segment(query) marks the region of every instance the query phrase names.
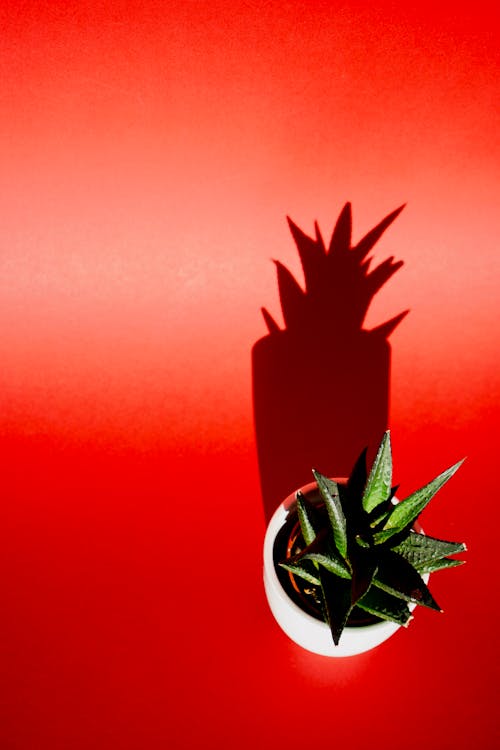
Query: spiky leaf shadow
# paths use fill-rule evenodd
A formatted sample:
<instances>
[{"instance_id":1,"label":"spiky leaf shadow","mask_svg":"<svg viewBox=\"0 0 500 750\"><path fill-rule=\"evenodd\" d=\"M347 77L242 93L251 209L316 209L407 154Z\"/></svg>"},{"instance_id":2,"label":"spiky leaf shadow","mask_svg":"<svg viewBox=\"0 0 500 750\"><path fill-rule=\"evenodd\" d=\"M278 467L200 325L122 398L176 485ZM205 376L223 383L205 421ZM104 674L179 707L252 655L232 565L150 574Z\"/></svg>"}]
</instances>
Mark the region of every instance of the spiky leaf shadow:
<instances>
[{"instance_id":1,"label":"spiky leaf shadow","mask_svg":"<svg viewBox=\"0 0 500 750\"><path fill-rule=\"evenodd\" d=\"M339 335L346 335L360 330L373 297L381 288L403 265L403 261L395 261L392 256L383 261L370 271L371 258L366 257L387 229L402 211L404 205L390 213L361 239L356 245L352 246L352 212L350 203L346 203L337 220L327 249L317 224L315 222L315 237L310 237L287 216L288 223L300 257L305 283L305 291L291 273L282 263L276 261L280 299L285 326L289 331L304 325L321 330L331 326ZM406 315L405 311L373 329L374 334L387 338ZM276 333L279 329L267 312L264 314L270 333Z\"/></svg>"}]
</instances>

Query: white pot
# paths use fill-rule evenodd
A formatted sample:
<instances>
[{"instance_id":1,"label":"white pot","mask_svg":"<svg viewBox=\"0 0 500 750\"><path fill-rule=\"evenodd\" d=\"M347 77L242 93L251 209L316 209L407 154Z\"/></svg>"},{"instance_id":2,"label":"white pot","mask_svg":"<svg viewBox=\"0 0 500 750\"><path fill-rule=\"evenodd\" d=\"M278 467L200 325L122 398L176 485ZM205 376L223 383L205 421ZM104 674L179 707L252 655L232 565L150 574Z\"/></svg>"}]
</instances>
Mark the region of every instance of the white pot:
<instances>
[{"instance_id":1,"label":"white pot","mask_svg":"<svg viewBox=\"0 0 500 750\"><path fill-rule=\"evenodd\" d=\"M277 508L269 523L264 540L264 587L270 608L277 622L284 632L297 644L307 650L323 656L342 657L360 654L376 647L393 635L401 626L393 622L383 621L368 625L344 628L338 646L334 645L330 629L326 623L317 619L300 608L288 595L282 586L276 572L273 556L273 549L276 536L287 520L288 513L295 503L295 492ZM315 482L301 489L304 494L317 492ZM412 610L415 605L409 605Z\"/></svg>"}]
</instances>

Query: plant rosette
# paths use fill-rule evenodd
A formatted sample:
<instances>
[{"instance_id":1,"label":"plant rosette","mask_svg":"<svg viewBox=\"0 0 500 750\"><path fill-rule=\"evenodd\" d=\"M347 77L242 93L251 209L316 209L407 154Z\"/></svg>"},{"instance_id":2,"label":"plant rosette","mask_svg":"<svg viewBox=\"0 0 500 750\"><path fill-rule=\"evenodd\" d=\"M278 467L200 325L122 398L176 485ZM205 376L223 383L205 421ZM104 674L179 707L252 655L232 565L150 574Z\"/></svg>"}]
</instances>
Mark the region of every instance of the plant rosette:
<instances>
[{"instance_id":1,"label":"plant rosette","mask_svg":"<svg viewBox=\"0 0 500 750\"><path fill-rule=\"evenodd\" d=\"M388 431L384 436L369 476L366 470L365 450L357 462L349 479L331 480L313 470L316 481L293 493L280 504L270 521L264 538L264 588L271 611L280 627L296 644L316 654L334 657L353 656L370 650L384 642L412 619L412 611L419 604L441 612L427 586L431 572L458 565L463 561L449 557L466 549L465 544L446 541L425 535L417 519L430 500L459 467L461 461L400 502L395 497L396 487L392 487L392 464L390 436Z\"/></svg>"}]
</instances>

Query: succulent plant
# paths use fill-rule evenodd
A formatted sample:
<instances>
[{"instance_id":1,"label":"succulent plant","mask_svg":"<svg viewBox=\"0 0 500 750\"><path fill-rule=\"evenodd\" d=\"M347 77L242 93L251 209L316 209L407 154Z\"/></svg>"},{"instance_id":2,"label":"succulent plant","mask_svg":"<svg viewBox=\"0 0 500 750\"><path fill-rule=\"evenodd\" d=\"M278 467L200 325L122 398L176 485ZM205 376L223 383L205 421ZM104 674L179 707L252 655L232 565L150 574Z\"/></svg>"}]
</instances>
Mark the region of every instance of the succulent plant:
<instances>
[{"instance_id":1,"label":"succulent plant","mask_svg":"<svg viewBox=\"0 0 500 750\"><path fill-rule=\"evenodd\" d=\"M308 236L288 216L288 223L297 247L305 279L305 291L281 261L275 261L283 316L287 331L306 326L314 329L320 321L322 329L326 325L344 336L359 332L373 297L392 275L403 265L402 261L394 261L392 255L370 271L371 258L369 254L382 235L403 210L404 204L387 215L355 245L351 245L352 221L351 203L346 203L339 216L327 247L316 222L314 238ZM407 310L371 330L374 335L388 337L408 312ZM280 332L279 326L267 310L261 309L270 334Z\"/></svg>"},{"instance_id":2,"label":"succulent plant","mask_svg":"<svg viewBox=\"0 0 500 750\"><path fill-rule=\"evenodd\" d=\"M464 561L449 557L465 550L465 544L441 540L416 531L414 525L423 510L441 487L452 477L463 461L456 463L427 484L398 503L395 499L396 487L392 487L392 460L390 432L384 434L369 475L366 466L366 450L361 455L346 483L332 480L313 470L319 493L319 503L313 503L300 492L296 492L296 510L300 526L297 541L289 551L287 558L279 563L296 583L300 580L302 588L318 607L324 620L330 627L334 643L338 645L343 629L359 612L407 626L411 618L410 604L417 604L441 611L422 577L427 573L459 565Z\"/></svg>"}]
</instances>

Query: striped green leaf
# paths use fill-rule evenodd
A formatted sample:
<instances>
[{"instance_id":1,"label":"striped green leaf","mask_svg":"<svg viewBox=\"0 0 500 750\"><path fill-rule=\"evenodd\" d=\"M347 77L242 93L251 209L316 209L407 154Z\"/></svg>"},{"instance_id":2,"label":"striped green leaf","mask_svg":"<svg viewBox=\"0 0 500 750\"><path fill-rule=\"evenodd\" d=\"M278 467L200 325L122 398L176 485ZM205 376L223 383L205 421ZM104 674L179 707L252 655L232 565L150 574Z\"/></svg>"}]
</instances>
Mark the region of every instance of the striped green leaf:
<instances>
[{"instance_id":1,"label":"striped green leaf","mask_svg":"<svg viewBox=\"0 0 500 750\"><path fill-rule=\"evenodd\" d=\"M374 534L374 540L377 545L386 541L392 536L413 523L437 492L455 473L464 461L462 460L443 472L437 477L429 483L412 494L404 500L395 505L381 531Z\"/></svg>"},{"instance_id":2,"label":"striped green leaf","mask_svg":"<svg viewBox=\"0 0 500 750\"><path fill-rule=\"evenodd\" d=\"M372 586L357 603L357 606L371 614L386 620L394 622L406 627L412 618L411 614L407 605L404 601Z\"/></svg>"},{"instance_id":3,"label":"striped green leaf","mask_svg":"<svg viewBox=\"0 0 500 750\"><path fill-rule=\"evenodd\" d=\"M298 564L293 564L281 562L279 563L280 567L281 567L294 575L299 577L314 585L320 586L320 581L319 577L312 574L306 570Z\"/></svg>"},{"instance_id":4,"label":"striped green leaf","mask_svg":"<svg viewBox=\"0 0 500 750\"><path fill-rule=\"evenodd\" d=\"M334 644L338 645L343 630L347 622L350 613L352 609L351 594L351 585L350 581L340 578L322 567L320 572L322 599L323 603L324 617L330 628Z\"/></svg>"},{"instance_id":5,"label":"striped green leaf","mask_svg":"<svg viewBox=\"0 0 500 750\"><path fill-rule=\"evenodd\" d=\"M302 492L298 491L296 494L297 511L301 529L302 535L307 546L310 545L316 536L312 521L310 517L310 512L307 506L306 500Z\"/></svg>"},{"instance_id":6,"label":"striped green leaf","mask_svg":"<svg viewBox=\"0 0 500 750\"><path fill-rule=\"evenodd\" d=\"M417 568L426 563L466 551L466 545L462 543L451 542L439 539L423 534L411 531L407 538L398 545L392 549L401 555L413 565Z\"/></svg>"},{"instance_id":7,"label":"striped green leaf","mask_svg":"<svg viewBox=\"0 0 500 750\"><path fill-rule=\"evenodd\" d=\"M392 481L392 457L390 437L390 432L386 431L380 445L374 462L372 466L362 498L362 504L365 511L369 513L386 500L390 496Z\"/></svg>"},{"instance_id":8,"label":"striped green leaf","mask_svg":"<svg viewBox=\"0 0 500 750\"><path fill-rule=\"evenodd\" d=\"M326 506L333 534L333 539L336 547L343 559L347 559L347 539L346 522L339 496L338 485L334 482L313 469L313 474L318 485L319 490Z\"/></svg>"},{"instance_id":9,"label":"striped green leaf","mask_svg":"<svg viewBox=\"0 0 500 750\"><path fill-rule=\"evenodd\" d=\"M373 580L373 585L392 595L407 601L422 605L435 610L442 611L433 597L420 575L410 563L396 553L389 551L379 560L378 570Z\"/></svg>"},{"instance_id":10,"label":"striped green leaf","mask_svg":"<svg viewBox=\"0 0 500 750\"><path fill-rule=\"evenodd\" d=\"M444 558L437 560L432 560L416 565L415 564L415 569L422 575L435 572L439 570L455 567L464 564L465 560L452 559L448 558Z\"/></svg>"},{"instance_id":11,"label":"striped green leaf","mask_svg":"<svg viewBox=\"0 0 500 750\"><path fill-rule=\"evenodd\" d=\"M343 560L339 558L334 558L333 556L325 554L312 552L304 554L301 559L304 560L310 560L318 564L326 569L330 572L344 579L351 579L351 573Z\"/></svg>"}]
</instances>

